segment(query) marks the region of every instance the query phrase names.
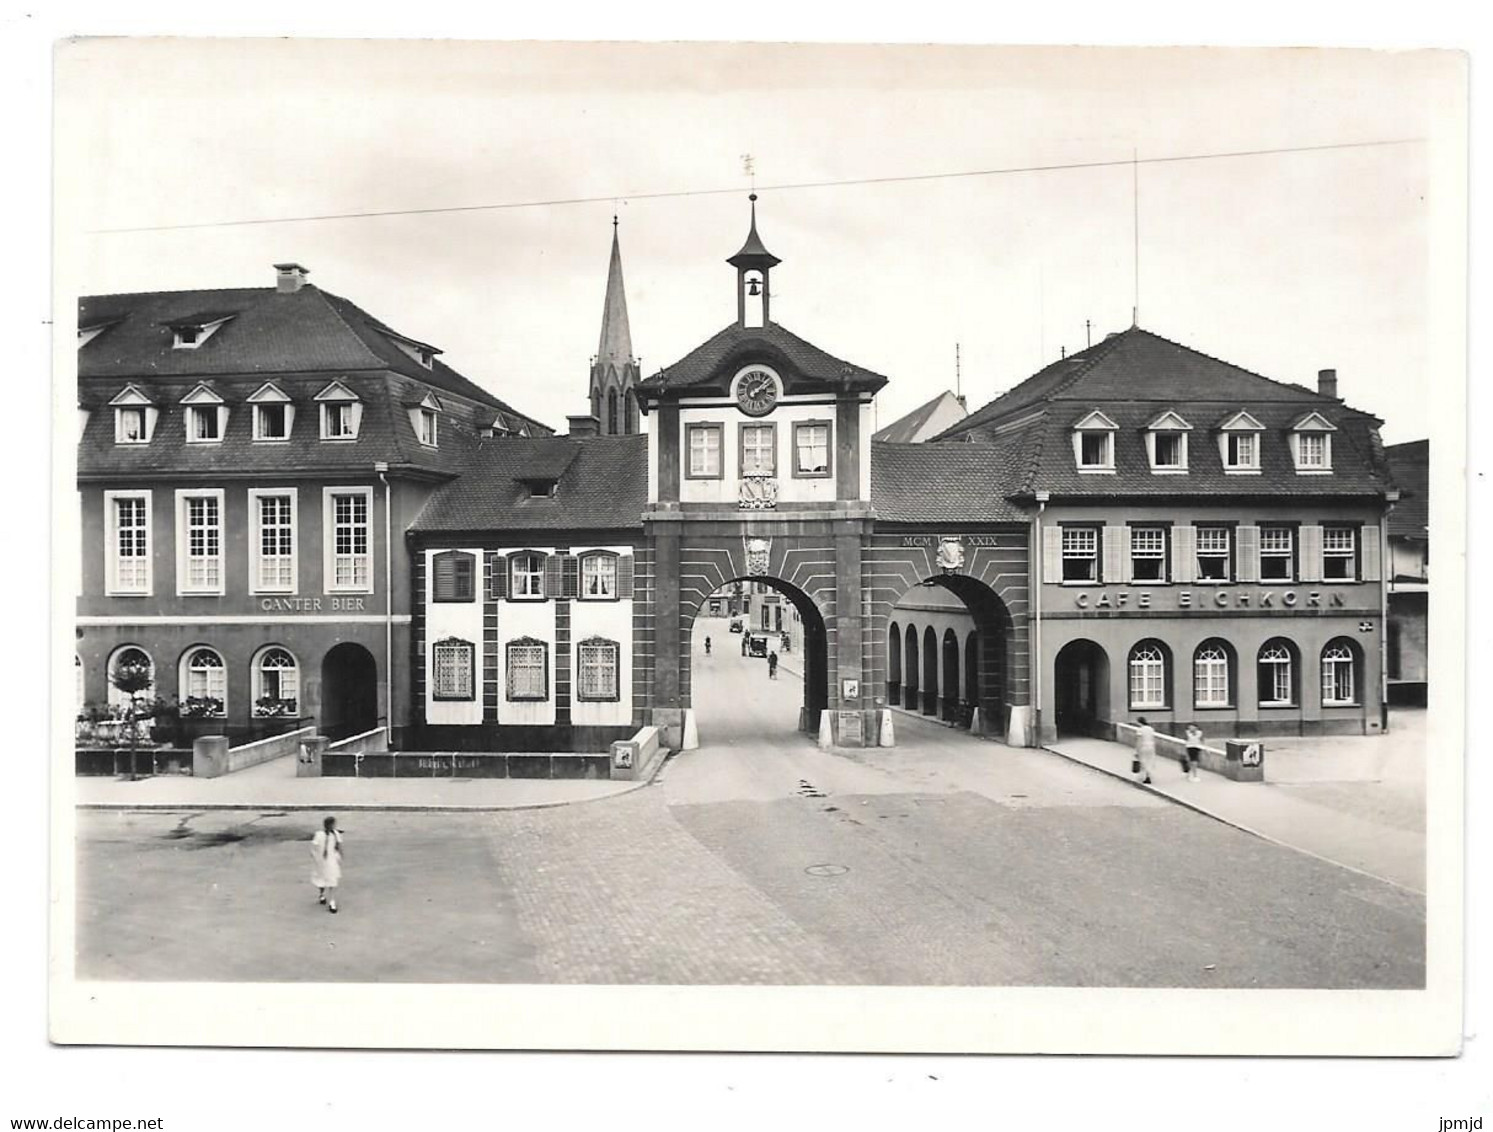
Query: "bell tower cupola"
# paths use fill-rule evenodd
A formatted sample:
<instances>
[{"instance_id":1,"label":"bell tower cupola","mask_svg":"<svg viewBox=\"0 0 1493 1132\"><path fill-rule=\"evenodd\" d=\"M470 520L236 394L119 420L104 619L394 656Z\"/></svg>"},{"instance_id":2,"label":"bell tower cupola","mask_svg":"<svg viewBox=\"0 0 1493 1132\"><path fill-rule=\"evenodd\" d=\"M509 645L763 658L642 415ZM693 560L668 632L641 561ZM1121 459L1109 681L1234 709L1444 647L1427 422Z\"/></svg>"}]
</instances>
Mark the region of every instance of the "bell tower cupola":
<instances>
[{"instance_id":1,"label":"bell tower cupola","mask_svg":"<svg viewBox=\"0 0 1493 1132\"><path fill-rule=\"evenodd\" d=\"M756 194L752 193L749 198L751 202L751 223L748 236L741 250L727 260L737 271L738 324L744 327L763 327L770 319L770 270L782 261L766 249L757 232L755 213Z\"/></svg>"}]
</instances>

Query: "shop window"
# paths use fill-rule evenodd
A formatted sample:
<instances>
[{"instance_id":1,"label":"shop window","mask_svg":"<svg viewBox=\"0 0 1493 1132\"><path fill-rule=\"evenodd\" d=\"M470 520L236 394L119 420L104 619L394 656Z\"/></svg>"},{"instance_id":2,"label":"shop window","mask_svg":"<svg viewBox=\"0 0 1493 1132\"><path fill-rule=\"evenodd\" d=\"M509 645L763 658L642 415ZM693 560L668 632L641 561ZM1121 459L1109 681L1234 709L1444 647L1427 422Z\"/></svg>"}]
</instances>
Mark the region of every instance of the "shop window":
<instances>
[{"instance_id":1,"label":"shop window","mask_svg":"<svg viewBox=\"0 0 1493 1132\"><path fill-rule=\"evenodd\" d=\"M1197 526L1196 531L1197 576L1199 581L1230 581L1233 575L1232 564L1231 531L1227 526Z\"/></svg>"},{"instance_id":2,"label":"shop window","mask_svg":"<svg viewBox=\"0 0 1493 1132\"><path fill-rule=\"evenodd\" d=\"M454 700L469 701L475 699L475 645L470 642L452 637L435 642L432 646L432 695L435 700L448 701Z\"/></svg>"},{"instance_id":3,"label":"shop window","mask_svg":"<svg viewBox=\"0 0 1493 1132\"><path fill-rule=\"evenodd\" d=\"M253 714L257 717L296 717L299 710L299 677L297 661L289 651L279 646L272 646L261 651L255 661L253 674L254 686L254 703Z\"/></svg>"},{"instance_id":4,"label":"shop window","mask_svg":"<svg viewBox=\"0 0 1493 1132\"><path fill-rule=\"evenodd\" d=\"M687 451L686 478L705 479L722 479L722 428L720 424L702 423L688 425L686 429Z\"/></svg>"},{"instance_id":5,"label":"shop window","mask_svg":"<svg viewBox=\"0 0 1493 1132\"><path fill-rule=\"evenodd\" d=\"M1351 526L1323 526L1322 575L1325 581L1357 581L1357 543L1358 529Z\"/></svg>"},{"instance_id":6,"label":"shop window","mask_svg":"<svg viewBox=\"0 0 1493 1132\"><path fill-rule=\"evenodd\" d=\"M1064 582L1097 582L1099 578L1099 530L1095 527L1062 526L1061 532L1062 576Z\"/></svg>"},{"instance_id":7,"label":"shop window","mask_svg":"<svg viewBox=\"0 0 1493 1132\"><path fill-rule=\"evenodd\" d=\"M1137 644L1131 651L1128 664L1129 676L1129 696L1131 709L1165 709L1168 703L1167 690L1169 682L1167 669L1168 655L1164 646L1155 641L1145 641Z\"/></svg>"},{"instance_id":8,"label":"shop window","mask_svg":"<svg viewBox=\"0 0 1493 1132\"><path fill-rule=\"evenodd\" d=\"M1194 656L1194 703L1197 708L1215 708L1228 707L1232 705L1230 655L1227 646L1218 641L1206 641L1198 648Z\"/></svg>"},{"instance_id":9,"label":"shop window","mask_svg":"<svg viewBox=\"0 0 1493 1132\"><path fill-rule=\"evenodd\" d=\"M1137 582L1162 582L1166 581L1167 531L1165 527L1132 527L1130 533L1132 579Z\"/></svg>"},{"instance_id":10,"label":"shop window","mask_svg":"<svg viewBox=\"0 0 1493 1132\"><path fill-rule=\"evenodd\" d=\"M619 671L620 649L619 643L599 638L593 638L580 643L577 648L577 700L588 702L615 702L619 700Z\"/></svg>"},{"instance_id":11,"label":"shop window","mask_svg":"<svg viewBox=\"0 0 1493 1132\"><path fill-rule=\"evenodd\" d=\"M1321 655L1321 685L1323 706L1355 706L1359 701L1357 682L1358 668L1356 650L1352 645L1340 640L1330 642Z\"/></svg>"},{"instance_id":12,"label":"shop window","mask_svg":"<svg viewBox=\"0 0 1493 1132\"><path fill-rule=\"evenodd\" d=\"M776 424L742 424L740 428L740 475L745 476L761 476L768 477L776 475Z\"/></svg>"},{"instance_id":13,"label":"shop window","mask_svg":"<svg viewBox=\"0 0 1493 1132\"><path fill-rule=\"evenodd\" d=\"M521 552L510 555L508 561L509 578L508 597L512 600L542 600L545 596L545 565L546 555L535 552Z\"/></svg>"},{"instance_id":14,"label":"shop window","mask_svg":"<svg viewBox=\"0 0 1493 1132\"><path fill-rule=\"evenodd\" d=\"M1273 640L1266 643L1260 650L1257 668L1259 703L1261 707L1283 707L1294 706L1296 702L1295 680L1296 670L1294 651L1286 641Z\"/></svg>"},{"instance_id":15,"label":"shop window","mask_svg":"<svg viewBox=\"0 0 1493 1132\"><path fill-rule=\"evenodd\" d=\"M618 557L608 553L592 553L582 556L580 563L580 591L579 596L581 600L610 600L618 598Z\"/></svg>"},{"instance_id":16,"label":"shop window","mask_svg":"<svg viewBox=\"0 0 1493 1132\"><path fill-rule=\"evenodd\" d=\"M509 643L506 648L506 698L510 701L544 701L548 699L548 646L542 642L531 638L522 638Z\"/></svg>"},{"instance_id":17,"label":"shop window","mask_svg":"<svg viewBox=\"0 0 1493 1132\"><path fill-rule=\"evenodd\" d=\"M215 718L226 716L226 670L221 655L209 647L198 647L187 651L182 662L180 708L182 716L192 718Z\"/></svg>"},{"instance_id":18,"label":"shop window","mask_svg":"<svg viewBox=\"0 0 1493 1132\"><path fill-rule=\"evenodd\" d=\"M1261 526L1259 532L1260 580L1265 582L1294 581L1296 577L1294 535L1294 529L1286 526Z\"/></svg>"},{"instance_id":19,"label":"shop window","mask_svg":"<svg viewBox=\"0 0 1493 1132\"><path fill-rule=\"evenodd\" d=\"M794 476L808 478L830 476L830 427L828 422L798 422L794 426Z\"/></svg>"},{"instance_id":20,"label":"shop window","mask_svg":"<svg viewBox=\"0 0 1493 1132\"><path fill-rule=\"evenodd\" d=\"M436 603L475 602L476 557L470 553L449 550L432 556L432 596Z\"/></svg>"}]
</instances>

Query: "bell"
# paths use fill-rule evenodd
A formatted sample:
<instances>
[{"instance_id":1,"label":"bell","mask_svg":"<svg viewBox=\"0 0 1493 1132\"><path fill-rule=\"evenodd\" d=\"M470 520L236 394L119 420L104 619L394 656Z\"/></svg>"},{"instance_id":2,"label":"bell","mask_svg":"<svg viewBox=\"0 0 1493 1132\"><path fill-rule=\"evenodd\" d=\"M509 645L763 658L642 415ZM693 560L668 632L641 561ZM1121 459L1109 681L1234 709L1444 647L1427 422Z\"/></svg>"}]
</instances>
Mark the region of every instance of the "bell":
<instances>
[{"instance_id":1,"label":"bell","mask_svg":"<svg viewBox=\"0 0 1493 1132\"><path fill-rule=\"evenodd\" d=\"M749 281L747 293L752 296L757 296L761 294L760 282L754 279Z\"/></svg>"}]
</instances>

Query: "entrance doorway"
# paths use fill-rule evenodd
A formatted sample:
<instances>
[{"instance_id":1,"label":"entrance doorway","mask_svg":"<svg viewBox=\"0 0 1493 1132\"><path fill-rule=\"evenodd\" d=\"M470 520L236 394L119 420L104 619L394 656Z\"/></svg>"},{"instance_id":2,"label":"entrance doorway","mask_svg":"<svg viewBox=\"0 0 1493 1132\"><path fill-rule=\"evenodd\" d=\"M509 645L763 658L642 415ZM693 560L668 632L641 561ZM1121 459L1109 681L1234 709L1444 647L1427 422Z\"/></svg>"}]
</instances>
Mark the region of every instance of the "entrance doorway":
<instances>
[{"instance_id":1,"label":"entrance doorway","mask_svg":"<svg viewBox=\"0 0 1493 1132\"><path fill-rule=\"evenodd\" d=\"M821 713L828 708L828 637L825 621L816 604L803 590L771 576L746 576L726 581L723 590L743 582L748 592L765 587L782 596L778 604L763 606L762 622L772 628L758 628L751 617L739 618L743 632L732 632L732 618L712 616L708 598L693 617L689 634L690 645L683 669L702 744L726 743L800 731L817 736ZM783 600L793 605L797 619L782 617ZM777 654L776 678L769 676L768 653ZM766 610L776 608L779 614L769 620ZM707 655L704 644L708 636L712 648Z\"/></svg>"},{"instance_id":2,"label":"entrance doorway","mask_svg":"<svg viewBox=\"0 0 1493 1132\"><path fill-rule=\"evenodd\" d=\"M328 738L334 741L370 730L378 726L378 680L376 663L371 653L361 645L345 642L332 647L323 657L321 668L321 731Z\"/></svg>"},{"instance_id":3,"label":"entrance doorway","mask_svg":"<svg viewBox=\"0 0 1493 1132\"><path fill-rule=\"evenodd\" d=\"M1081 639L1069 642L1058 652L1055 663L1054 699L1055 725L1059 735L1104 737L1109 723L1109 663L1104 649L1093 641Z\"/></svg>"}]
</instances>

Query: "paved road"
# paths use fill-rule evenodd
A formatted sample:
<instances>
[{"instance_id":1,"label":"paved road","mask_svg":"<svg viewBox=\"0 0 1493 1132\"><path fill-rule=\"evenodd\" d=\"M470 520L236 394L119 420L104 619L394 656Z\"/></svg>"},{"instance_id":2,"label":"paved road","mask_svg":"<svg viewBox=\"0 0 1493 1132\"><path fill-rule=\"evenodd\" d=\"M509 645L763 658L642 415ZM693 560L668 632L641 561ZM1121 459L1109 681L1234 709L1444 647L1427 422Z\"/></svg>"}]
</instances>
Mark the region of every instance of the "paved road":
<instances>
[{"instance_id":1,"label":"paved road","mask_svg":"<svg viewBox=\"0 0 1493 1132\"><path fill-rule=\"evenodd\" d=\"M932 724L900 717L897 748L825 753L794 731L801 688L787 673L769 682L764 665L725 647L695 661L694 689L703 746L670 762L657 786L616 798L555 809L483 815L351 815L343 912L334 918L317 908L305 871L314 815L242 816L80 813L80 976L191 979L1249 987L1410 987L1424 982L1424 903L1402 891L1241 833L1048 754L981 742Z\"/></svg>"}]
</instances>

